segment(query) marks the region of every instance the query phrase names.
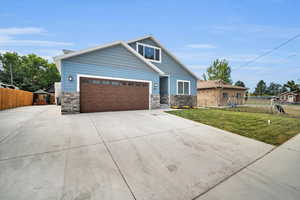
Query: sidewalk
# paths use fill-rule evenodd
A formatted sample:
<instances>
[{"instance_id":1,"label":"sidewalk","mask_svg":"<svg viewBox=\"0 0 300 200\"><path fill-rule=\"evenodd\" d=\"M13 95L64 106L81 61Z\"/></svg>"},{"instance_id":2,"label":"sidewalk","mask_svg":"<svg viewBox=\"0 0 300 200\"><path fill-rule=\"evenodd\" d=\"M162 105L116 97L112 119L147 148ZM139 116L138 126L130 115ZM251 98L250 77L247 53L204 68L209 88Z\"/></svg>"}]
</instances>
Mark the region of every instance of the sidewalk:
<instances>
[{"instance_id":1,"label":"sidewalk","mask_svg":"<svg viewBox=\"0 0 300 200\"><path fill-rule=\"evenodd\" d=\"M281 199L290 200L300 200L300 134L277 148L264 157L218 185L196 199L199 200L241 200L239 199L248 200L283 200Z\"/></svg>"}]
</instances>

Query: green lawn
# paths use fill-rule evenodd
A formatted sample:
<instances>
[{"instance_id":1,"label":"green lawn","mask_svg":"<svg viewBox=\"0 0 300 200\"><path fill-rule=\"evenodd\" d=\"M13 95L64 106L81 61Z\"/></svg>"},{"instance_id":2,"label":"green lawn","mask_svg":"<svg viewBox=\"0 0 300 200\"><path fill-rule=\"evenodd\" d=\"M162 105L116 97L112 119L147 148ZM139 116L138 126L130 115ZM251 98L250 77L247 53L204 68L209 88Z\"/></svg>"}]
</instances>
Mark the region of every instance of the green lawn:
<instances>
[{"instance_id":1,"label":"green lawn","mask_svg":"<svg viewBox=\"0 0 300 200\"><path fill-rule=\"evenodd\" d=\"M253 113L233 111L228 110L214 109L190 109L188 110L183 110L167 111L167 113L173 114L181 117L189 119L209 125L251 138L267 143L275 145L279 145L283 143L300 132L300 119L287 117L279 115L275 115L262 113ZM271 124L268 126L268 120L271 120Z\"/></svg>"},{"instance_id":2,"label":"green lawn","mask_svg":"<svg viewBox=\"0 0 300 200\"><path fill-rule=\"evenodd\" d=\"M260 113L275 114L279 114L272 110L272 109L270 105L262 106L243 106L232 108L223 108L224 110L228 110L240 112ZM300 105L282 105L286 113L285 114L281 114L282 117L295 117L300 119Z\"/></svg>"}]
</instances>

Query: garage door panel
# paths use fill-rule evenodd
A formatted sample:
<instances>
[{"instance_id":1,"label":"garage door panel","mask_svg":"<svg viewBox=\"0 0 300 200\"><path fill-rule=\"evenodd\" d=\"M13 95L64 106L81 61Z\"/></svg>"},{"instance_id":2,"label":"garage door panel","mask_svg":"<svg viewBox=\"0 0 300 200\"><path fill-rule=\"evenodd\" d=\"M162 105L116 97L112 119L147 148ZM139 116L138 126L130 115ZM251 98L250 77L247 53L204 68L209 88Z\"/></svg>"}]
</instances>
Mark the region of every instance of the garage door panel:
<instances>
[{"instance_id":1,"label":"garage door panel","mask_svg":"<svg viewBox=\"0 0 300 200\"><path fill-rule=\"evenodd\" d=\"M80 78L80 106L81 112L90 112L109 111L126 110L130 110L149 109L149 84L147 83L134 82L124 81L119 81L102 79L86 78Z\"/></svg>"}]
</instances>

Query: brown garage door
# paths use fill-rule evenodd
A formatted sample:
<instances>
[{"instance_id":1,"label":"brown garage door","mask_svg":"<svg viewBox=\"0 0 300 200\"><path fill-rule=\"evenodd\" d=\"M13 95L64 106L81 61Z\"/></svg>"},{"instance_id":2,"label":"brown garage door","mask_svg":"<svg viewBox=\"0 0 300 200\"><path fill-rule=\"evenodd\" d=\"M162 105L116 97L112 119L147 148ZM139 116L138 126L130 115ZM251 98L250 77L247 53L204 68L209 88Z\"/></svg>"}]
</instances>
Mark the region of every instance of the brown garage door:
<instances>
[{"instance_id":1,"label":"brown garage door","mask_svg":"<svg viewBox=\"0 0 300 200\"><path fill-rule=\"evenodd\" d=\"M127 81L109 80L104 79L86 78L80 77L80 112L92 112L109 111L132 110L149 109L149 84L147 83Z\"/></svg>"}]
</instances>

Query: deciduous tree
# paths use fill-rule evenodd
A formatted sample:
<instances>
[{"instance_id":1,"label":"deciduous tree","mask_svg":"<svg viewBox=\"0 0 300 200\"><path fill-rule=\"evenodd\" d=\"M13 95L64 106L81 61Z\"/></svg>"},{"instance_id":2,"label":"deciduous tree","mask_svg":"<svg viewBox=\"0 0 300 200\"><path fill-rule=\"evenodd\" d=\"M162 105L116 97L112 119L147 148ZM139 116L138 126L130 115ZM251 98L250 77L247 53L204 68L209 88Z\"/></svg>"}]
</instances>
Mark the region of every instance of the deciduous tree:
<instances>
[{"instance_id":1,"label":"deciduous tree","mask_svg":"<svg viewBox=\"0 0 300 200\"><path fill-rule=\"evenodd\" d=\"M262 80L260 80L257 84L257 85L254 92L255 95L259 95L260 96L265 95L267 90L266 90L267 88L266 83Z\"/></svg>"},{"instance_id":2,"label":"deciduous tree","mask_svg":"<svg viewBox=\"0 0 300 200\"><path fill-rule=\"evenodd\" d=\"M238 80L235 84L235 86L245 87L245 83L242 81Z\"/></svg>"},{"instance_id":3,"label":"deciduous tree","mask_svg":"<svg viewBox=\"0 0 300 200\"><path fill-rule=\"evenodd\" d=\"M207 74L208 80L222 80L227 83L232 83L231 76L231 68L229 65L228 61L224 60L226 59L220 60L218 59L213 62L213 63L207 70Z\"/></svg>"},{"instance_id":4,"label":"deciduous tree","mask_svg":"<svg viewBox=\"0 0 300 200\"><path fill-rule=\"evenodd\" d=\"M3 70L0 74L0 81L6 83L11 84L10 79L10 68L11 66L13 77L13 84L21 89L29 91L35 91L39 89L46 89L51 86L55 82L60 81L60 76L55 64L51 63L44 59L34 54L30 54L25 56L21 56L16 53L11 53L7 52L7 53L0 55L0 60L3 66Z\"/></svg>"}]
</instances>

